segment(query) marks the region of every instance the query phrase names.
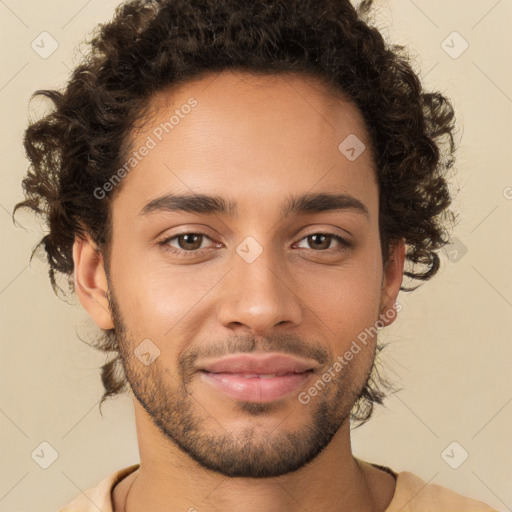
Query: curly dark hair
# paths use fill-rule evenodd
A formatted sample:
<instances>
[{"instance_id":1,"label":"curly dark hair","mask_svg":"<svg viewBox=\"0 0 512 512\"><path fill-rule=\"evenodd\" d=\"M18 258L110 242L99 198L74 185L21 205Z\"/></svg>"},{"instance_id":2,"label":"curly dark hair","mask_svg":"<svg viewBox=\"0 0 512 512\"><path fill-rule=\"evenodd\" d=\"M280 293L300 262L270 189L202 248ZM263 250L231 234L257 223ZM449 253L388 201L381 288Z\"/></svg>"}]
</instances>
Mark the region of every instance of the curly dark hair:
<instances>
[{"instance_id":1,"label":"curly dark hair","mask_svg":"<svg viewBox=\"0 0 512 512\"><path fill-rule=\"evenodd\" d=\"M49 230L34 251L43 245L49 262L49 276L55 293L63 292L56 279L63 277L69 290L74 293L72 248L75 238L89 234L108 259L111 236L111 201L122 188L121 184L103 200L95 200L94 190L102 186L125 161L133 127L147 115L149 99L157 92L224 70L248 71L255 74L297 74L318 79L351 100L361 112L369 132L379 187L379 225L383 263L387 265L390 245L404 237L407 245L406 259L413 267L403 275L422 281L429 280L440 268L438 252L448 241L448 223L456 218L447 207L452 203L445 174L454 165L454 112L450 101L439 92L425 92L403 46L388 44L370 21L371 0L364 0L356 7L347 0L132 0L119 5L112 20L98 26L88 42L88 49L63 90L39 90L32 95L47 97L53 104L50 112L28 126L23 140L31 164L23 181L25 200L14 206L28 208L43 218ZM127 389L114 330L104 331L95 348L118 355L102 366L101 379L106 390L100 402ZM374 402L382 404L385 395L372 375L350 416L361 424L371 417ZM401 287L401 291L412 291L416 288Z\"/></svg>"}]
</instances>

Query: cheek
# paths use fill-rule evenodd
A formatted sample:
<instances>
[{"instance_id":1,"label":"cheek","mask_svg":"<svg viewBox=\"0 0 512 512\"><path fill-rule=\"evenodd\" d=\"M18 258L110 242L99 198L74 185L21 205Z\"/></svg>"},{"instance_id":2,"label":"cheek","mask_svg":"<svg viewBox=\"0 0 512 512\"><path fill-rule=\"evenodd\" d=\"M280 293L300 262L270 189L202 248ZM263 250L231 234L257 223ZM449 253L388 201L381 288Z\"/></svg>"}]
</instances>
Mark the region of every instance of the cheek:
<instances>
[{"instance_id":1,"label":"cheek","mask_svg":"<svg viewBox=\"0 0 512 512\"><path fill-rule=\"evenodd\" d=\"M120 244L116 256L123 255L115 259L113 251L113 279L117 298L128 329L139 337L154 339L157 344L165 345L164 340L172 338L179 338L184 331L189 332L196 327L196 319L206 292L213 287L223 274L222 269L214 269L198 272L194 265L170 265L161 257L155 257L154 253L130 250L127 246L124 253Z\"/></svg>"},{"instance_id":2,"label":"cheek","mask_svg":"<svg viewBox=\"0 0 512 512\"><path fill-rule=\"evenodd\" d=\"M337 336L335 343L344 345L348 344L367 328L374 325L378 318L380 299L380 281L381 277L378 266L370 261L354 258L345 265L332 269L324 269L316 273L310 272L304 275L302 290L298 295L304 297L304 301L329 329L327 332L329 337Z\"/></svg>"},{"instance_id":3,"label":"cheek","mask_svg":"<svg viewBox=\"0 0 512 512\"><path fill-rule=\"evenodd\" d=\"M202 292L199 286L194 286L190 279L168 269L148 269L144 270L141 269L136 277L129 278L124 285L125 290L125 309L130 312L131 318L130 322L151 330L153 334L162 338L176 323L185 318L187 314L201 298Z\"/></svg>"}]
</instances>

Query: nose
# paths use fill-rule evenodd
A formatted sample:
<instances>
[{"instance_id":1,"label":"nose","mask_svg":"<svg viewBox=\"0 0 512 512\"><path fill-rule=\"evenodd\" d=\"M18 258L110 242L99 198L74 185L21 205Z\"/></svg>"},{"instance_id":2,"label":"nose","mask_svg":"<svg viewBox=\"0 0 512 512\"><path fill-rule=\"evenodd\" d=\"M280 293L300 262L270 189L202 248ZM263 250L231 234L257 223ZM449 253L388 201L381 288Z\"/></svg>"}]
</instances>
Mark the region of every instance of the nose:
<instances>
[{"instance_id":1,"label":"nose","mask_svg":"<svg viewBox=\"0 0 512 512\"><path fill-rule=\"evenodd\" d=\"M270 334L278 326L293 328L301 323L303 315L302 301L299 297L296 284L282 259L269 250L263 250L256 260L249 263L235 253L233 257L233 267L223 281L222 291L217 311L219 322L224 326L231 329L247 329L255 335L261 335Z\"/></svg>"}]
</instances>

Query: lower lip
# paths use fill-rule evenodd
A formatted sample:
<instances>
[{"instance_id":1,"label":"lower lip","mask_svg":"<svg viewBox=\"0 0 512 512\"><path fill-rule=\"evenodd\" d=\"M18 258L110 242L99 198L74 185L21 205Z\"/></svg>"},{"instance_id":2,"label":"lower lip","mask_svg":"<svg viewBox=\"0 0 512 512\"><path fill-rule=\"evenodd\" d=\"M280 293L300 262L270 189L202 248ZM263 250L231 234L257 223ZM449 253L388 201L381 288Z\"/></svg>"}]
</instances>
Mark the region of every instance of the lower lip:
<instances>
[{"instance_id":1,"label":"lower lip","mask_svg":"<svg viewBox=\"0 0 512 512\"><path fill-rule=\"evenodd\" d=\"M251 402L268 402L280 399L299 389L312 374L312 371L294 374L290 374L268 378L248 378L237 376L227 373L213 373L205 371L201 371L203 378L214 387L228 396L235 399Z\"/></svg>"}]
</instances>

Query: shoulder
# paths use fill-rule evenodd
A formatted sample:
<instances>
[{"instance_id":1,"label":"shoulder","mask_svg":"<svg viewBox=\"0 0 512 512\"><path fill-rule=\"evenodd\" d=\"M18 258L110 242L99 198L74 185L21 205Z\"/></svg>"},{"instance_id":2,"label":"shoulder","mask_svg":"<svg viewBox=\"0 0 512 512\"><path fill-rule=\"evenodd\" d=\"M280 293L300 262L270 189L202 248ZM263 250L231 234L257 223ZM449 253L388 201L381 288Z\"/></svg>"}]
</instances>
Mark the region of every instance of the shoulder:
<instances>
[{"instance_id":1,"label":"shoulder","mask_svg":"<svg viewBox=\"0 0 512 512\"><path fill-rule=\"evenodd\" d=\"M112 499L112 491L116 484L133 472L139 467L139 464L135 464L128 467L123 468L109 475L102 480L95 486L88 489L66 505L58 510L58 512L96 512L100 510L103 512L112 512L113 508Z\"/></svg>"},{"instance_id":2,"label":"shoulder","mask_svg":"<svg viewBox=\"0 0 512 512\"><path fill-rule=\"evenodd\" d=\"M385 512L488 512L496 512L493 508L482 502L459 494L443 486L426 482L416 475L410 472L404 471L397 474L397 479L395 493L391 502Z\"/></svg>"}]
</instances>

